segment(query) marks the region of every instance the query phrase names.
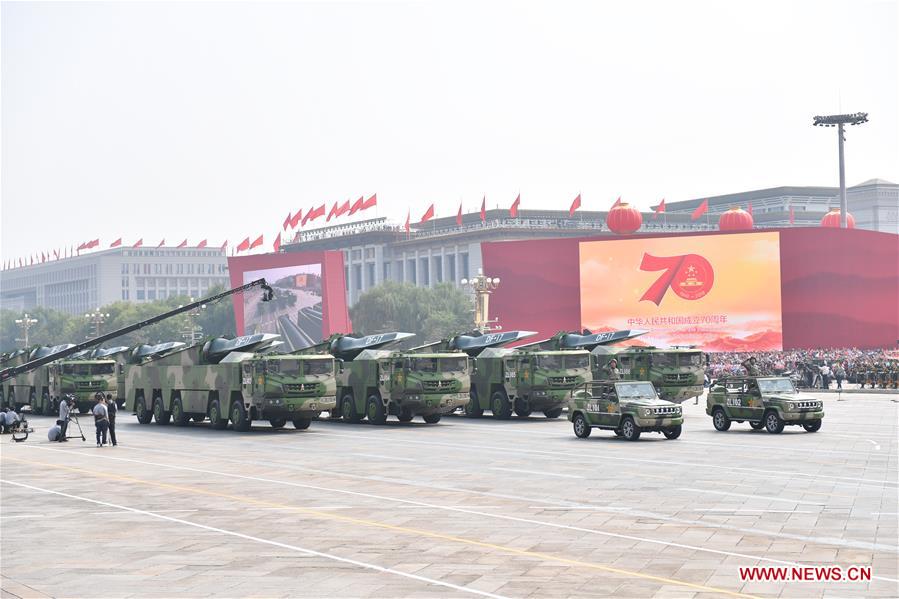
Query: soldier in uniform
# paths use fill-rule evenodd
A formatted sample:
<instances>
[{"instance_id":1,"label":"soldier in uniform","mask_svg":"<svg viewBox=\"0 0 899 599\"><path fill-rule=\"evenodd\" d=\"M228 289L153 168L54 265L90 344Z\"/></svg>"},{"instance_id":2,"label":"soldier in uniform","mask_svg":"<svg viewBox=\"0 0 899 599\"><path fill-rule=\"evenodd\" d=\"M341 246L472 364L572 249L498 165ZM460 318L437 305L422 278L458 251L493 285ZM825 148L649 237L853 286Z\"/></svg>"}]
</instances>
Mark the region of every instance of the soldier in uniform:
<instances>
[{"instance_id":1,"label":"soldier in uniform","mask_svg":"<svg viewBox=\"0 0 899 599\"><path fill-rule=\"evenodd\" d=\"M756 358L753 356L745 360L740 364L746 371L749 376L760 376L761 374Z\"/></svg>"},{"instance_id":2,"label":"soldier in uniform","mask_svg":"<svg viewBox=\"0 0 899 599\"><path fill-rule=\"evenodd\" d=\"M608 378L611 380L620 380L620 372L618 368L617 360L613 358L607 363L606 370L608 374Z\"/></svg>"}]
</instances>

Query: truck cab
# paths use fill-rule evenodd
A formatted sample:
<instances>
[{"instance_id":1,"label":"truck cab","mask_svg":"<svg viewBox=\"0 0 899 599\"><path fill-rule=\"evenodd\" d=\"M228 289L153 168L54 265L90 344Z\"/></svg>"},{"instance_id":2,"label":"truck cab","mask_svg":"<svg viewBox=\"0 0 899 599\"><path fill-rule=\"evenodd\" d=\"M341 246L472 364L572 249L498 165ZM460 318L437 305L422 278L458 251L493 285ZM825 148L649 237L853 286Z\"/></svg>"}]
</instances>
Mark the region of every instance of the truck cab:
<instances>
[{"instance_id":1,"label":"truck cab","mask_svg":"<svg viewBox=\"0 0 899 599\"><path fill-rule=\"evenodd\" d=\"M305 424L322 412L334 410L336 403L335 361L331 355L306 355L280 354L258 356L242 361L242 389L245 402L251 409L251 417L277 423L290 419Z\"/></svg>"}]
</instances>

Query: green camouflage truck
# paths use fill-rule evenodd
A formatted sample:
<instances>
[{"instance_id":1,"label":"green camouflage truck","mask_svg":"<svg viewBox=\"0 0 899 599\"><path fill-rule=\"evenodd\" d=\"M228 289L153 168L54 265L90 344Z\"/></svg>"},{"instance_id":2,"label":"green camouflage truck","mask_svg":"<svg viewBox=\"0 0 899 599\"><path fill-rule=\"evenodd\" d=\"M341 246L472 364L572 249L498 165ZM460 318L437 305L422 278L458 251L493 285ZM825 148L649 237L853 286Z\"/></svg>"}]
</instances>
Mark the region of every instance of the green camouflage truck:
<instances>
[{"instance_id":1,"label":"green camouflage truck","mask_svg":"<svg viewBox=\"0 0 899 599\"><path fill-rule=\"evenodd\" d=\"M61 363L55 362L50 364L19 374L3 382L7 388L6 404L17 410L24 405L30 405L33 413L38 415L54 413L54 394L57 399L61 390L66 393L75 393L75 383L89 383L95 376L88 374L73 374L63 379L56 377L51 390L50 367ZM51 347L43 346L37 347L26 353L20 354L12 361L10 365L22 364L75 346L69 343Z\"/></svg>"},{"instance_id":2,"label":"green camouflage truck","mask_svg":"<svg viewBox=\"0 0 899 599\"><path fill-rule=\"evenodd\" d=\"M26 348L3 353L0 359L0 368L4 369L22 365L26 363L31 352L34 348ZM13 391L13 378L2 380L2 397L0 397L0 402L4 408L8 406L16 408L15 399L15 395Z\"/></svg>"},{"instance_id":3,"label":"green camouflage truck","mask_svg":"<svg viewBox=\"0 0 899 599\"><path fill-rule=\"evenodd\" d=\"M513 411L520 417L527 417L534 411L541 411L547 419L557 418L561 415L573 388L582 383L592 380L589 349L599 345L623 340L644 333L640 331L615 331L611 332L581 334L561 332L549 339L513 348L488 347L475 355L472 372L471 402L463 409L468 417L481 417L486 410L490 410L494 418L504 420L510 418Z\"/></svg>"},{"instance_id":4,"label":"green camouflage truck","mask_svg":"<svg viewBox=\"0 0 899 599\"><path fill-rule=\"evenodd\" d=\"M620 380L642 380L652 382L661 398L672 402L681 403L691 398L702 396L704 389L704 354L696 348L676 348L663 349L652 347L618 347L598 346L592 352L592 372L595 379L609 378L610 372L608 367L611 359L616 359L618 367Z\"/></svg>"},{"instance_id":5,"label":"green camouflage truck","mask_svg":"<svg viewBox=\"0 0 899 599\"><path fill-rule=\"evenodd\" d=\"M801 425L807 432L814 433L820 429L824 415L823 402L812 396L799 393L789 378L785 377L749 376L730 376L715 380L709 392L706 405L706 412L712 419L714 427L719 431L727 431L733 422L748 422L753 429L758 430L765 428L769 433L776 434L781 433L786 425Z\"/></svg>"},{"instance_id":6,"label":"green camouflage truck","mask_svg":"<svg viewBox=\"0 0 899 599\"><path fill-rule=\"evenodd\" d=\"M276 343L281 336L272 334L257 334L233 339L215 338L203 343L174 348L169 344L142 350L124 366L126 408L134 413L141 424L153 421L162 426L171 422L180 426L209 419L212 429L225 429L230 422L234 431L248 431L254 420L267 420L273 428L281 428L290 420L296 429L306 429L322 411L332 411L335 406L335 360L329 355L259 354Z\"/></svg>"},{"instance_id":7,"label":"green camouflage truck","mask_svg":"<svg viewBox=\"0 0 899 599\"><path fill-rule=\"evenodd\" d=\"M572 423L575 435L580 438L588 438L593 428L612 430L616 435L630 441L637 441L643 432L660 432L668 439L677 439L682 432L683 416L681 406L660 398L652 384L646 381L596 380L580 385L571 391L568 414L568 418Z\"/></svg>"},{"instance_id":8,"label":"green camouflage truck","mask_svg":"<svg viewBox=\"0 0 899 599\"><path fill-rule=\"evenodd\" d=\"M470 383L468 356L461 352L391 351L383 347L415 336L409 333L393 332L361 337L335 335L327 341L331 354L339 360L337 378L339 410L336 414L346 422L357 423L367 418L371 424L385 424L388 415L394 415L402 422L409 422L419 414L427 424L438 423L442 415L450 413L468 402Z\"/></svg>"}]
</instances>

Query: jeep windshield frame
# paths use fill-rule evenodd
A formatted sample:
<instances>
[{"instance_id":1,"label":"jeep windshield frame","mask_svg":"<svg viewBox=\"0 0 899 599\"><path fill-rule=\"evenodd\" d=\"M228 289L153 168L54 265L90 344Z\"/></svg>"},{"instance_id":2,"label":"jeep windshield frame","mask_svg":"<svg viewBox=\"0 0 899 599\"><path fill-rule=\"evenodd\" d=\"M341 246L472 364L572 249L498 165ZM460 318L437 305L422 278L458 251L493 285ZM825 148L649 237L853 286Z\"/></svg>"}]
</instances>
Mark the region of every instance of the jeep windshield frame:
<instances>
[{"instance_id":1,"label":"jeep windshield frame","mask_svg":"<svg viewBox=\"0 0 899 599\"><path fill-rule=\"evenodd\" d=\"M629 381L627 382L619 382L615 383L616 392L619 398L627 400L634 399L657 399L658 396L652 383L647 381Z\"/></svg>"},{"instance_id":2,"label":"jeep windshield frame","mask_svg":"<svg viewBox=\"0 0 899 599\"><path fill-rule=\"evenodd\" d=\"M785 377L779 377L775 378L764 378L756 379L760 390L763 394L796 394L797 391L790 378Z\"/></svg>"}]
</instances>

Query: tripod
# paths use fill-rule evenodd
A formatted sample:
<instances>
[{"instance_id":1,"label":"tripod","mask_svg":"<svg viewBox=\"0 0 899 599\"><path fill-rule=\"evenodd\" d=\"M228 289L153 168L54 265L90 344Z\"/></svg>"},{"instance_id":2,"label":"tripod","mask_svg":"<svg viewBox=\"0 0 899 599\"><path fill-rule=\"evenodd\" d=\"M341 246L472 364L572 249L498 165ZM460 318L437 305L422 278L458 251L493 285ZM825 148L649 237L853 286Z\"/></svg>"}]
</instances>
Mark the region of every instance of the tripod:
<instances>
[{"instance_id":1,"label":"tripod","mask_svg":"<svg viewBox=\"0 0 899 599\"><path fill-rule=\"evenodd\" d=\"M86 441L86 438L84 434L78 417L76 414L70 413L67 420L70 423L74 422L78 429L78 434L72 435L69 434L69 429L67 426L66 435L66 439L72 438L76 438L80 437L82 441Z\"/></svg>"}]
</instances>

